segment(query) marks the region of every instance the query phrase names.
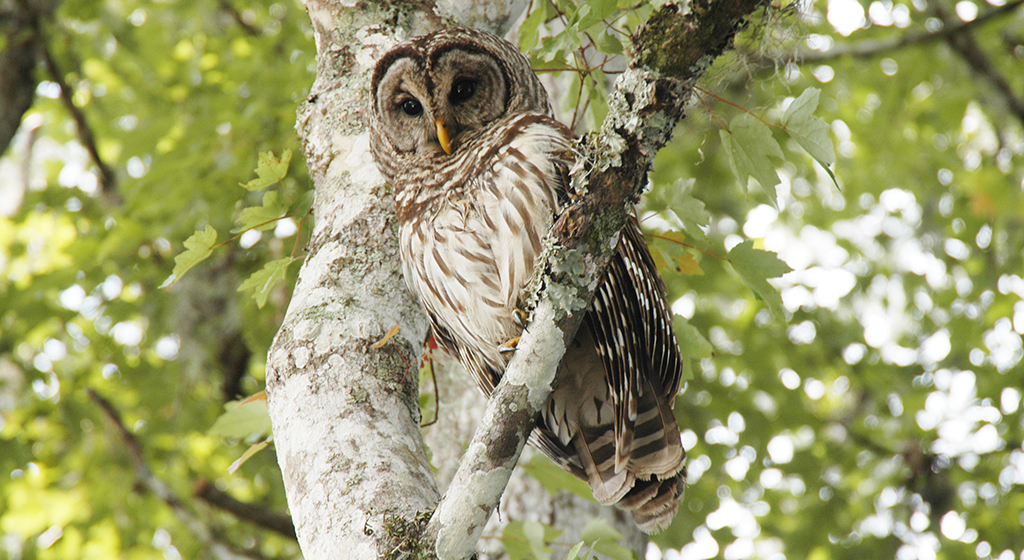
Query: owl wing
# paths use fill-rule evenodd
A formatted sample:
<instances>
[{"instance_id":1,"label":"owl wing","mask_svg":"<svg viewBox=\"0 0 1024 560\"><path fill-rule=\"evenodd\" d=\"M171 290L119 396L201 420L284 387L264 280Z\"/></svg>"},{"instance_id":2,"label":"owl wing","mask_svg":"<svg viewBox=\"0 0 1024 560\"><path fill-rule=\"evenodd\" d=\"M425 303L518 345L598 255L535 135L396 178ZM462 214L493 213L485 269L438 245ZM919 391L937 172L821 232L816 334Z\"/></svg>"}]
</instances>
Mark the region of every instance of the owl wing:
<instances>
[{"instance_id":1,"label":"owl wing","mask_svg":"<svg viewBox=\"0 0 1024 560\"><path fill-rule=\"evenodd\" d=\"M682 456L677 424L671 412L681 377L681 360L673 329L671 312L666 301L666 290L635 218L631 217L624 228L613 259L585 319L593 334L597 349L606 370L611 399L615 410L615 470L620 471L629 463L630 470L641 477L646 474L664 474L678 464Z\"/></svg>"},{"instance_id":2,"label":"owl wing","mask_svg":"<svg viewBox=\"0 0 1024 560\"><path fill-rule=\"evenodd\" d=\"M597 501L614 504L631 512L640 529L649 532L661 529L671 521L683 491L685 455L672 409L681 378L681 361L672 328L671 313L665 298L665 291L636 220L631 218L623 229L618 246L581 327L560 366L560 382L533 435L533 443L564 468L589 483Z\"/></svg>"}]
</instances>

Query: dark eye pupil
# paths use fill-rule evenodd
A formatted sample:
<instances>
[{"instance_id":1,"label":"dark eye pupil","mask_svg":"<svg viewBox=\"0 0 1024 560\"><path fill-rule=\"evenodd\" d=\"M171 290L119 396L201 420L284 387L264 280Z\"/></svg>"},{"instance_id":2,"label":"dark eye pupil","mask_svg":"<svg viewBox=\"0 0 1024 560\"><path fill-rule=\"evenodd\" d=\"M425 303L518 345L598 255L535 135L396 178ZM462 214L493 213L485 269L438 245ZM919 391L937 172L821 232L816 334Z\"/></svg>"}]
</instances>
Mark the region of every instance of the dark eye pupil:
<instances>
[{"instance_id":1,"label":"dark eye pupil","mask_svg":"<svg viewBox=\"0 0 1024 560\"><path fill-rule=\"evenodd\" d=\"M404 113L410 116L416 116L422 113L422 106L417 100L413 99L407 99L399 104Z\"/></svg>"},{"instance_id":2,"label":"dark eye pupil","mask_svg":"<svg viewBox=\"0 0 1024 560\"><path fill-rule=\"evenodd\" d=\"M450 100L453 102L464 102L473 96L476 90L476 81L469 79L461 79L454 84L450 96Z\"/></svg>"}]
</instances>

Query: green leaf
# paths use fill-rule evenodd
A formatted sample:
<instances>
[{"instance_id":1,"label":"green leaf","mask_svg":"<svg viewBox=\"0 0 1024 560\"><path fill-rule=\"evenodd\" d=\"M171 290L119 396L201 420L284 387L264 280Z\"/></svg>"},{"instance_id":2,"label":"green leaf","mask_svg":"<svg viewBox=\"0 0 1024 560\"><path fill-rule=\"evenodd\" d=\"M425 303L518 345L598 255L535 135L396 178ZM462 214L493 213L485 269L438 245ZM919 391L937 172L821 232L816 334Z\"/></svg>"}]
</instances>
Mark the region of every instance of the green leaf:
<instances>
[{"instance_id":1,"label":"green leaf","mask_svg":"<svg viewBox=\"0 0 1024 560\"><path fill-rule=\"evenodd\" d=\"M279 202L279 195L277 191L272 190L264 193L261 206L243 208L241 215L235 222L240 225L232 231L236 233L254 229L265 231L274 228L278 220L287 212L287 208Z\"/></svg>"},{"instance_id":2,"label":"green leaf","mask_svg":"<svg viewBox=\"0 0 1024 560\"><path fill-rule=\"evenodd\" d=\"M793 139L811 155L825 170L835 183L836 179L830 167L835 161L835 148L829 135L830 126L820 118L813 115L818 105L820 90L813 88L806 88L802 94L789 105L782 118L782 124Z\"/></svg>"},{"instance_id":3,"label":"green leaf","mask_svg":"<svg viewBox=\"0 0 1024 560\"><path fill-rule=\"evenodd\" d=\"M593 551L606 555L617 560L634 560L635 556L633 551L619 543L623 535L617 531L603 518L596 518L584 528L581 538Z\"/></svg>"},{"instance_id":4,"label":"green leaf","mask_svg":"<svg viewBox=\"0 0 1024 560\"><path fill-rule=\"evenodd\" d=\"M692 361L713 357L713 347L702 334L681 315L673 315L673 328L680 351L683 363L683 373L681 377L681 384L693 378Z\"/></svg>"},{"instance_id":5,"label":"green leaf","mask_svg":"<svg viewBox=\"0 0 1024 560\"><path fill-rule=\"evenodd\" d=\"M569 28L554 36L542 39L541 47L538 51L538 55L542 60L550 62L556 58L561 53L574 50L581 46L580 39L574 28Z\"/></svg>"},{"instance_id":6,"label":"green leaf","mask_svg":"<svg viewBox=\"0 0 1024 560\"><path fill-rule=\"evenodd\" d=\"M720 131L720 135L729 157L730 166L740 182L741 187L746 188L748 177L753 177L763 188L773 204L777 207L777 196L774 188L780 181L774 166L768 157L784 158L782 151L768 127L748 113L742 113L730 123L731 132Z\"/></svg>"},{"instance_id":7,"label":"green leaf","mask_svg":"<svg viewBox=\"0 0 1024 560\"><path fill-rule=\"evenodd\" d=\"M561 535L562 531L550 526L533 521L510 521L502 532L502 541L510 560L526 560L535 558L550 559L551 549L547 546Z\"/></svg>"},{"instance_id":8,"label":"green leaf","mask_svg":"<svg viewBox=\"0 0 1024 560\"><path fill-rule=\"evenodd\" d=\"M250 458L269 445L269 441L261 441L252 445L244 452L242 456L231 464L228 469L228 473L233 473L245 463Z\"/></svg>"},{"instance_id":9,"label":"green leaf","mask_svg":"<svg viewBox=\"0 0 1024 560\"><path fill-rule=\"evenodd\" d=\"M280 181L286 176L291 157L291 151L286 149L282 154L280 159L276 158L272 152L264 152L259 155L258 163L255 171L258 178L241 185L245 188L250 191L260 190Z\"/></svg>"},{"instance_id":10,"label":"green leaf","mask_svg":"<svg viewBox=\"0 0 1024 560\"><path fill-rule=\"evenodd\" d=\"M265 436L271 434L271 426L266 399L253 399L240 404L235 400L224 405L227 409L208 430L208 434L237 439L244 439L254 435Z\"/></svg>"},{"instance_id":11,"label":"green leaf","mask_svg":"<svg viewBox=\"0 0 1024 560\"><path fill-rule=\"evenodd\" d=\"M735 246L728 254L728 259L745 284L761 299L766 303L774 317L783 317L782 301L779 291L768 283L766 279L779 277L792 270L787 264L780 260L776 254L771 252L755 249L751 240L747 240Z\"/></svg>"},{"instance_id":12,"label":"green leaf","mask_svg":"<svg viewBox=\"0 0 1024 560\"><path fill-rule=\"evenodd\" d=\"M523 525L523 532L529 544L532 553L534 557L540 560L550 560L551 550L545 543L545 526L538 522L526 520Z\"/></svg>"},{"instance_id":13,"label":"green leaf","mask_svg":"<svg viewBox=\"0 0 1024 560\"><path fill-rule=\"evenodd\" d=\"M603 32L598 35L595 41L595 46L599 52L607 54L616 55L621 54L624 50L624 48L620 37L613 32Z\"/></svg>"},{"instance_id":14,"label":"green leaf","mask_svg":"<svg viewBox=\"0 0 1024 560\"><path fill-rule=\"evenodd\" d=\"M209 225L202 231L197 231L182 243L186 250L175 257L175 265L171 276L160 287L165 287L177 281L190 269L210 256L217 239L217 231Z\"/></svg>"},{"instance_id":15,"label":"green leaf","mask_svg":"<svg viewBox=\"0 0 1024 560\"><path fill-rule=\"evenodd\" d=\"M688 180L679 179L667 189L670 194L667 202L670 210L681 223L686 233L702 245L706 246L710 244L710 240L700 226L706 226L710 223L711 217L703 202L693 196L693 192L696 180L692 178Z\"/></svg>"},{"instance_id":16,"label":"green leaf","mask_svg":"<svg viewBox=\"0 0 1024 560\"><path fill-rule=\"evenodd\" d=\"M544 6L533 6L532 10L519 27L518 31L519 39L519 47L522 52L529 52L535 47L539 41L539 37L538 28L544 21L546 13Z\"/></svg>"},{"instance_id":17,"label":"green leaf","mask_svg":"<svg viewBox=\"0 0 1024 560\"><path fill-rule=\"evenodd\" d=\"M294 259L289 257L268 262L263 268L249 276L239 287L238 291L252 290L254 299L260 309L264 306L271 290L285 278L288 267Z\"/></svg>"},{"instance_id":18,"label":"green leaf","mask_svg":"<svg viewBox=\"0 0 1024 560\"><path fill-rule=\"evenodd\" d=\"M553 495L560 490L565 490L579 497L596 502L588 484L569 473L542 455L538 454L533 456L527 464L522 465L526 472L539 481L546 490Z\"/></svg>"},{"instance_id":19,"label":"green leaf","mask_svg":"<svg viewBox=\"0 0 1024 560\"><path fill-rule=\"evenodd\" d=\"M582 547L585 543L581 541L576 544L569 552L565 560L575 560L578 558L579 552Z\"/></svg>"},{"instance_id":20,"label":"green leaf","mask_svg":"<svg viewBox=\"0 0 1024 560\"><path fill-rule=\"evenodd\" d=\"M587 2L593 9L593 15L600 19L604 19L610 17L619 9L618 2L620 0L588 0Z\"/></svg>"}]
</instances>

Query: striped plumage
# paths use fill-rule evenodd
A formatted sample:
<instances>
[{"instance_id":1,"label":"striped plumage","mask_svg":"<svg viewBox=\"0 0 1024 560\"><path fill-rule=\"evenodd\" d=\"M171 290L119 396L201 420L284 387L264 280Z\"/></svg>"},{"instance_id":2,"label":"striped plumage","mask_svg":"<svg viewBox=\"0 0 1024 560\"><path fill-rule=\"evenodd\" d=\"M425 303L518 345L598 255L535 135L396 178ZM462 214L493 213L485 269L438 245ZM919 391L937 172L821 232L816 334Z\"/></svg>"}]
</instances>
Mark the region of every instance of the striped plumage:
<instances>
[{"instance_id":1,"label":"striped plumage","mask_svg":"<svg viewBox=\"0 0 1024 560\"><path fill-rule=\"evenodd\" d=\"M525 58L511 44L493 35L469 29L448 29L395 47L379 60L372 81L372 150L381 172L394 187L404 274L409 287L420 297L441 346L457 357L487 395L494 389L512 355L498 350L522 331L513 314L523 308L541 243L566 198L567 169L572 165L571 132L552 118L546 92ZM664 289L635 219L629 222L581 327L560 365L559 381L530 441L568 471L589 482L596 500L630 510L640 529L651 532L664 528L675 514L684 488L685 458L672 408L679 385L681 366Z\"/></svg>"}]
</instances>

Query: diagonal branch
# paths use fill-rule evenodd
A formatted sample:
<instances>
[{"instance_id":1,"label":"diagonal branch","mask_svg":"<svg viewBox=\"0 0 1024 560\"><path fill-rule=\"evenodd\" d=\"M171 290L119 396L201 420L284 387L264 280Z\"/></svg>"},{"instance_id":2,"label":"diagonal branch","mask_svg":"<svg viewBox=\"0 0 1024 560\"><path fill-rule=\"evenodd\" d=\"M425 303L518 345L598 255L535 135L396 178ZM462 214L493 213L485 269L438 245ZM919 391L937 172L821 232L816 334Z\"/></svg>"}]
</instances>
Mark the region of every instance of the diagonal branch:
<instances>
[{"instance_id":1,"label":"diagonal branch","mask_svg":"<svg viewBox=\"0 0 1024 560\"><path fill-rule=\"evenodd\" d=\"M87 389L88 396L104 413L113 424L121 438L134 463L137 478L140 485L145 488L167 504L182 523L197 539L205 544L212 556L220 560L248 560L262 558L252 552L244 554L237 552L230 546L218 540L213 531L189 509L169 485L154 474L146 461L141 444L132 432L125 425L119 413L111 403L92 389Z\"/></svg>"},{"instance_id":2,"label":"diagonal branch","mask_svg":"<svg viewBox=\"0 0 1024 560\"><path fill-rule=\"evenodd\" d=\"M731 43L753 12L767 3L757 0L697 0L685 16L674 3L664 6L633 37L635 56L630 68L618 79L609 104L609 113L600 133L587 139L580 147L582 154L573 171L573 185L579 195L558 219L550 236L557 242L544 254L539 271L544 289L538 295L533 319L500 383L490 397L484 416L453 480L426 528L427 538L436 537L436 553L442 559L471 557L485 523L495 508L542 407L546 405L566 343L571 341L608 263L631 206L645 185L655 153L668 142L676 125L684 116L684 109L695 82ZM570 275L561 264L567 260L584 263L584 275Z\"/></svg>"},{"instance_id":3,"label":"diagonal branch","mask_svg":"<svg viewBox=\"0 0 1024 560\"><path fill-rule=\"evenodd\" d=\"M1024 0L1014 0L1003 5L989 10L971 21L955 23L948 20L941 30L933 31L916 31L882 40L865 40L836 46L827 51L801 51L794 54L786 60L779 62L808 63L822 63L844 57L867 58L889 54L894 50L921 45L940 40L948 40L953 37L966 33L992 20L1011 13L1024 4ZM764 63L775 63L764 59Z\"/></svg>"},{"instance_id":4,"label":"diagonal branch","mask_svg":"<svg viewBox=\"0 0 1024 560\"><path fill-rule=\"evenodd\" d=\"M294 526L290 518L286 515L271 511L259 505L243 502L220 490L208 480L202 479L195 484L193 492L194 496L213 506L230 513L240 519L249 521L256 525L273 531L290 539L297 540Z\"/></svg>"},{"instance_id":5,"label":"diagonal branch","mask_svg":"<svg viewBox=\"0 0 1024 560\"><path fill-rule=\"evenodd\" d=\"M72 96L72 90L56 62L49 47L47 37L43 31L43 23L36 20L36 32L40 38L40 52L42 60L51 79L58 85L62 102L76 124L79 136L99 172L99 180L102 192L113 201L117 203L117 193L116 176L111 168L100 156L94 134L81 109L75 105Z\"/></svg>"},{"instance_id":6,"label":"diagonal branch","mask_svg":"<svg viewBox=\"0 0 1024 560\"><path fill-rule=\"evenodd\" d=\"M996 67L970 31L966 29L959 33L950 34L945 37L946 41L953 50L958 53L961 57L975 73L991 82L996 91L1003 99L1012 113L1024 124L1024 101L1017 94L1006 78ZM946 27L951 26L952 18L940 7L936 5L932 9ZM1018 0L1016 4L1021 4L1023 0Z\"/></svg>"}]
</instances>

